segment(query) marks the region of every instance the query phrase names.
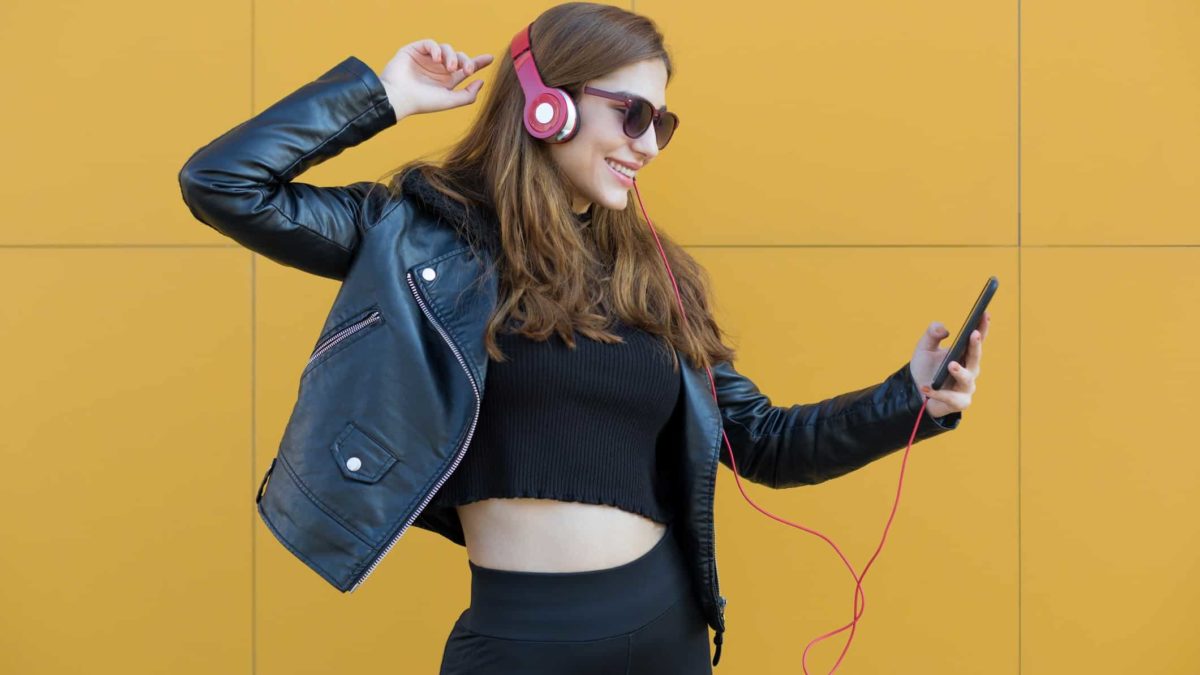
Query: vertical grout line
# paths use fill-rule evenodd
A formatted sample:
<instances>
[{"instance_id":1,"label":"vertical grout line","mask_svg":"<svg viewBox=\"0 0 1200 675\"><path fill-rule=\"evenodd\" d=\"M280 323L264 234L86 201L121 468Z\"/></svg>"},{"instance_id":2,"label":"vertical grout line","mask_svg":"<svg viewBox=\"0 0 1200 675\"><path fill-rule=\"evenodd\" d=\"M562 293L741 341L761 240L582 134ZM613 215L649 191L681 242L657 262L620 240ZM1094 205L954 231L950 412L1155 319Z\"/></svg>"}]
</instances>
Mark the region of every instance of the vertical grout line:
<instances>
[{"instance_id":1,"label":"vertical grout line","mask_svg":"<svg viewBox=\"0 0 1200 675\"><path fill-rule=\"evenodd\" d=\"M1022 454L1021 437L1023 429L1021 419L1022 363L1021 356L1023 303L1022 298L1023 283L1022 278L1023 265L1022 246L1022 72L1022 27L1021 0L1017 0L1017 210L1017 226L1018 230L1017 249L1018 262L1017 299L1017 432L1017 527L1018 579L1018 675L1022 672L1023 658L1023 611L1022 607L1023 589L1023 563L1021 515L1022 514L1021 465Z\"/></svg>"},{"instance_id":2,"label":"vertical grout line","mask_svg":"<svg viewBox=\"0 0 1200 675\"><path fill-rule=\"evenodd\" d=\"M257 495L256 444L256 270L255 253L250 251L250 344L251 352L250 367L251 399L250 403L251 411L251 451L250 455L251 469L251 495ZM256 555L256 509L251 507L250 512L251 538L250 590L251 594L251 642L250 647L251 675L256 673L257 622ZM250 0L250 117L254 115L255 103L254 98L255 76L255 0Z\"/></svg>"},{"instance_id":3,"label":"vertical grout line","mask_svg":"<svg viewBox=\"0 0 1200 675\"><path fill-rule=\"evenodd\" d=\"M251 465L251 494L253 498L257 493L256 468L256 311L256 255L250 251L250 285L251 357L250 361L251 401L251 451L250 455ZM256 512L254 506L250 510L251 519L251 563L250 567L251 577L251 674L256 673L256 628L257 624L256 589Z\"/></svg>"}]
</instances>

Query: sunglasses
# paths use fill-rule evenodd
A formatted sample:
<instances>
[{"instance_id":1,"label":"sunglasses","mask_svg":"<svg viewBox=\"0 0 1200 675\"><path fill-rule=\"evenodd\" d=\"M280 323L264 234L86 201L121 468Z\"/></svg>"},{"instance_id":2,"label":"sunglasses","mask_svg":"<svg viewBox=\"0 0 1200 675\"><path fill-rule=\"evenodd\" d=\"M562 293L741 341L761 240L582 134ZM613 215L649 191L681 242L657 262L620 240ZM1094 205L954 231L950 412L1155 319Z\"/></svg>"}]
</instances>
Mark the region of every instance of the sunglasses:
<instances>
[{"instance_id":1,"label":"sunglasses","mask_svg":"<svg viewBox=\"0 0 1200 675\"><path fill-rule=\"evenodd\" d=\"M649 101L641 97L619 92L609 92L585 85L583 92L589 94L622 102L625 110L623 129L625 134L631 138L640 138L653 123L655 130L657 145L660 150L665 148L679 125L679 117L675 113L667 111L665 107L657 110Z\"/></svg>"}]
</instances>

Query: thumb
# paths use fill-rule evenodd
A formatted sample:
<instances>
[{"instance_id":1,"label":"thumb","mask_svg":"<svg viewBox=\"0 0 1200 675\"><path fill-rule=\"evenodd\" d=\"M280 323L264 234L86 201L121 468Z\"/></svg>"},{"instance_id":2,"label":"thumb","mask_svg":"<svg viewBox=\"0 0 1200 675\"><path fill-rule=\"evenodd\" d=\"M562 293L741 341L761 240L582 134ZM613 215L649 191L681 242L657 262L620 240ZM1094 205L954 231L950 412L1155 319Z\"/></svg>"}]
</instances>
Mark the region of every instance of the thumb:
<instances>
[{"instance_id":1,"label":"thumb","mask_svg":"<svg viewBox=\"0 0 1200 675\"><path fill-rule=\"evenodd\" d=\"M461 106L471 104L476 100L478 93L482 88L484 84L482 80L476 80L462 89L451 92L452 96L452 100L455 106Z\"/></svg>"},{"instance_id":2,"label":"thumb","mask_svg":"<svg viewBox=\"0 0 1200 675\"><path fill-rule=\"evenodd\" d=\"M937 349L940 342L948 336L948 332L941 322L933 322L927 330L923 334L919 342L918 348L928 351L933 351Z\"/></svg>"}]
</instances>

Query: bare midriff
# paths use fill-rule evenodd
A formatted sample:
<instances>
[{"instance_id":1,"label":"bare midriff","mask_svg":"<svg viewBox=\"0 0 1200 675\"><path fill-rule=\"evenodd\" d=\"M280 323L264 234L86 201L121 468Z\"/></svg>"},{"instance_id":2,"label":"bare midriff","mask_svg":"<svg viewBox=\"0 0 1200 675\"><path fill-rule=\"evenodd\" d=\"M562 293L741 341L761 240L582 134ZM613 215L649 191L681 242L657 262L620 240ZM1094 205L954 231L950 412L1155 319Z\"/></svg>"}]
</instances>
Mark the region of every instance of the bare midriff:
<instances>
[{"instance_id":1,"label":"bare midriff","mask_svg":"<svg viewBox=\"0 0 1200 675\"><path fill-rule=\"evenodd\" d=\"M642 516L612 506L529 498L483 500L456 507L463 526L469 559L478 566L499 570L533 572L575 572L599 570L619 566L641 557L660 541L667 526Z\"/></svg>"}]
</instances>

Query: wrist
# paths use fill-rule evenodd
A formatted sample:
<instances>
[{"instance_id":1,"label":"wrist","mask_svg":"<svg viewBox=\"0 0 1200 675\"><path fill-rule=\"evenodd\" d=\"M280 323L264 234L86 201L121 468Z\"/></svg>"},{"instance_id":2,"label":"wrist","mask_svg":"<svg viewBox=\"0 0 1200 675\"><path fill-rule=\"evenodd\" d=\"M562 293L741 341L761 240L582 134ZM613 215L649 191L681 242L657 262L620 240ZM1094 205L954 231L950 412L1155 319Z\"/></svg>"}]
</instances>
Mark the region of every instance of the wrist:
<instances>
[{"instance_id":1,"label":"wrist","mask_svg":"<svg viewBox=\"0 0 1200 675\"><path fill-rule=\"evenodd\" d=\"M402 103L403 99L398 91L386 82L380 80L387 95L388 100L395 114L397 122L411 114L403 107Z\"/></svg>"}]
</instances>

